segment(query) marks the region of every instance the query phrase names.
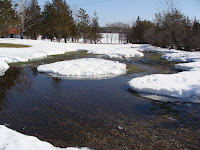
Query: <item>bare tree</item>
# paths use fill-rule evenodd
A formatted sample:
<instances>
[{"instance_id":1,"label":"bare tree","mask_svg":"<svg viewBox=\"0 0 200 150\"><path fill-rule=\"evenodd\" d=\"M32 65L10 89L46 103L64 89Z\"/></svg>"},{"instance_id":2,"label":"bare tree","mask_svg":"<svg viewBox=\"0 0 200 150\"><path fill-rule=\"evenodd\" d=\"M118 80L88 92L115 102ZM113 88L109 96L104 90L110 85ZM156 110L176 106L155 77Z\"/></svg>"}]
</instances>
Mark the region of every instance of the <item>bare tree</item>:
<instances>
[{"instance_id":1,"label":"bare tree","mask_svg":"<svg viewBox=\"0 0 200 150\"><path fill-rule=\"evenodd\" d=\"M161 4L162 12L171 14L175 13L175 11L180 9L179 6L179 0L161 0Z\"/></svg>"},{"instance_id":2,"label":"bare tree","mask_svg":"<svg viewBox=\"0 0 200 150\"><path fill-rule=\"evenodd\" d=\"M37 12L30 12L29 9L29 5L31 5L31 2L35 0L29 1L31 0L18 0L18 8L19 6L18 10L20 15L21 22L20 24L21 32L20 36L21 34L21 39L25 38L24 37L24 32L25 32L34 25L38 22L38 18L35 16L38 15ZM36 1L35 4L37 4L37 0L34 1Z\"/></svg>"},{"instance_id":3,"label":"bare tree","mask_svg":"<svg viewBox=\"0 0 200 150\"><path fill-rule=\"evenodd\" d=\"M109 24L105 25L107 26L109 33L111 33L111 42L112 44L113 37L113 33L117 33L119 37L118 39L119 43L122 43L127 42L128 32L130 31L130 27L129 24L126 24L121 22L118 22Z\"/></svg>"},{"instance_id":4,"label":"bare tree","mask_svg":"<svg viewBox=\"0 0 200 150\"><path fill-rule=\"evenodd\" d=\"M157 14L156 15L156 22L162 30L161 30L165 36L166 40L163 40L165 44L163 45L162 43L162 46L167 47L173 47L171 48L175 47L173 46L180 47L182 46L180 37L184 31L184 20L185 18L181 11L179 7L178 0L162 0L161 3L161 5L163 9L163 11Z\"/></svg>"},{"instance_id":5,"label":"bare tree","mask_svg":"<svg viewBox=\"0 0 200 150\"><path fill-rule=\"evenodd\" d=\"M107 44L108 42L109 36L110 34L111 44L113 40L113 35L115 32L112 26L112 24L106 24L107 29L108 31L106 32L108 32L106 36L107 40Z\"/></svg>"},{"instance_id":6,"label":"bare tree","mask_svg":"<svg viewBox=\"0 0 200 150\"><path fill-rule=\"evenodd\" d=\"M20 29L21 27L21 35L20 33L21 39L23 39L23 35L25 31L24 30L25 23L26 13L26 9L25 2L27 6L28 1L20 0L18 0L19 6L19 10L21 22Z\"/></svg>"}]
</instances>

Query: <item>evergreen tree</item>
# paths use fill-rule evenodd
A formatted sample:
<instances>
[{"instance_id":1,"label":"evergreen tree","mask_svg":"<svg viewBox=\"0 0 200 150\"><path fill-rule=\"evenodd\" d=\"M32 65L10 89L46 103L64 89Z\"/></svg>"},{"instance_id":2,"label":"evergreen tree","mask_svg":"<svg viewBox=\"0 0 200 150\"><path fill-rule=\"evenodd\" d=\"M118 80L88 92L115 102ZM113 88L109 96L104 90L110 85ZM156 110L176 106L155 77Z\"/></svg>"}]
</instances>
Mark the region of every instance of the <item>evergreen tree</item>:
<instances>
[{"instance_id":1,"label":"evergreen tree","mask_svg":"<svg viewBox=\"0 0 200 150\"><path fill-rule=\"evenodd\" d=\"M129 37L130 39L128 40L132 43L147 43L145 36L145 32L152 26L152 23L150 21L144 20L145 21L140 20L140 19L139 15L138 18L135 24L135 26L134 24L131 30L131 33Z\"/></svg>"},{"instance_id":2,"label":"evergreen tree","mask_svg":"<svg viewBox=\"0 0 200 150\"><path fill-rule=\"evenodd\" d=\"M70 31L71 31L70 34L72 41L73 42L79 39L80 37L80 33L76 24L75 23L74 21L71 26Z\"/></svg>"},{"instance_id":3,"label":"evergreen tree","mask_svg":"<svg viewBox=\"0 0 200 150\"><path fill-rule=\"evenodd\" d=\"M192 37L193 35L192 40L192 46L195 50L196 49L200 50L200 23L195 17L195 19L192 26Z\"/></svg>"},{"instance_id":4,"label":"evergreen tree","mask_svg":"<svg viewBox=\"0 0 200 150\"><path fill-rule=\"evenodd\" d=\"M61 37L64 38L66 44L67 41L67 37L68 38L71 36L72 32L71 30L74 22L73 20L72 13L70 9L69 4L68 6L65 0L62 6L62 17L60 19L62 20L61 25L62 23L61 30L62 32Z\"/></svg>"},{"instance_id":5,"label":"evergreen tree","mask_svg":"<svg viewBox=\"0 0 200 150\"><path fill-rule=\"evenodd\" d=\"M63 37L65 39L65 43L67 41L66 38L70 37L71 32L70 30L73 23L73 19L72 17L70 8L67 4L65 0L53 0L52 3L47 2L45 5L43 13L43 33L45 33L47 37L53 39L53 37L56 37L59 42Z\"/></svg>"},{"instance_id":6,"label":"evergreen tree","mask_svg":"<svg viewBox=\"0 0 200 150\"><path fill-rule=\"evenodd\" d=\"M88 15L84 9L80 8L78 16L78 25L79 31L81 35L81 36L83 39L84 43L88 42L87 41L88 38L89 40L91 30L90 21L89 15Z\"/></svg>"},{"instance_id":7,"label":"evergreen tree","mask_svg":"<svg viewBox=\"0 0 200 150\"><path fill-rule=\"evenodd\" d=\"M3 0L5 1L0 1L0 36L4 36L9 34L9 29L12 28L17 28L17 26L19 22L19 18L16 11L15 10L12 4L12 1L10 0Z\"/></svg>"},{"instance_id":8,"label":"evergreen tree","mask_svg":"<svg viewBox=\"0 0 200 150\"><path fill-rule=\"evenodd\" d=\"M91 42L94 42L96 44L99 40L100 42L101 37L102 39L101 28L99 26L98 20L100 19L98 18L96 12L94 12L94 17L92 17L91 26L91 31L90 38Z\"/></svg>"},{"instance_id":9,"label":"evergreen tree","mask_svg":"<svg viewBox=\"0 0 200 150\"><path fill-rule=\"evenodd\" d=\"M41 30L43 34L43 37L51 39L52 42L54 35L55 37L54 30L55 30L54 28L55 22L54 24L55 20L54 20L56 16L55 17L53 6L50 2L46 2L45 7L44 5L44 9L42 13L42 28Z\"/></svg>"}]
</instances>

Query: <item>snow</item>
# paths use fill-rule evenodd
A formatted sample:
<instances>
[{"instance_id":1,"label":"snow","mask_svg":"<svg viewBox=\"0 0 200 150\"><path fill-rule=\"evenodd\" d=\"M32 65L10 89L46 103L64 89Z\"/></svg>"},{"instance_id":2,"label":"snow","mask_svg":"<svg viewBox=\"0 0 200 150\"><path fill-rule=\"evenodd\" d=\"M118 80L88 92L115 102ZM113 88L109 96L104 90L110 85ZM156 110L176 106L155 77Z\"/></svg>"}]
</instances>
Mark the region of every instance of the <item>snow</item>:
<instances>
[{"instance_id":1,"label":"snow","mask_svg":"<svg viewBox=\"0 0 200 150\"><path fill-rule=\"evenodd\" d=\"M161 59L165 59L169 61L184 62L188 62L175 65L175 68L179 70L183 70L183 72L181 72L174 74L161 74L149 75L133 79L128 83L131 89L135 91L142 92L145 98L146 97L160 97L155 99L163 100L167 100L160 95L162 95L177 98L181 98L183 102L184 101L188 101L191 102L200 103L200 52L189 52L165 49L151 46L149 45L142 45L138 47L140 51L154 52L159 53L164 53L164 54ZM153 94L157 94L158 96L153 95ZM175 101L178 99L172 99Z\"/></svg>"},{"instance_id":2,"label":"snow","mask_svg":"<svg viewBox=\"0 0 200 150\"><path fill-rule=\"evenodd\" d=\"M0 48L0 63L1 67L3 63L26 62L27 61L35 59L41 59L48 56L48 55L52 55L63 54L67 52L78 51L87 51L88 53L97 54L101 54L105 55L109 58L116 58L120 59L130 57L142 57L143 53L138 51L137 48L131 48L132 44L93 44L73 43L63 43L53 42L46 40L30 40L22 39L24 40L18 39L0 39L0 43L7 43L18 44L29 45L32 47L24 48Z\"/></svg>"},{"instance_id":3,"label":"snow","mask_svg":"<svg viewBox=\"0 0 200 150\"><path fill-rule=\"evenodd\" d=\"M183 51L172 49L163 48L152 46L148 44L144 44L136 46L137 48L138 46L138 50L144 52L144 51L146 52L161 53L165 54L161 58L169 61L184 62L193 62L200 61L200 52L191 52Z\"/></svg>"},{"instance_id":4,"label":"snow","mask_svg":"<svg viewBox=\"0 0 200 150\"><path fill-rule=\"evenodd\" d=\"M109 45L105 46L108 48L103 48L103 45L101 50L101 48L96 49L98 48L93 48L89 50L88 49L88 53L95 54L102 54L107 56L107 58L115 58L122 59L123 57L127 58L134 57L141 57L145 56L141 52L137 51L137 48L131 48L131 44L126 44L128 45L123 45L119 46L115 45ZM113 51L114 46L115 48Z\"/></svg>"},{"instance_id":5,"label":"snow","mask_svg":"<svg viewBox=\"0 0 200 150\"><path fill-rule=\"evenodd\" d=\"M115 76L125 74L127 70L126 69L126 65L118 62L119 61L113 61L95 58L85 58L81 59L72 60L56 62L55 63L38 66L37 70L40 72L45 73L52 74L50 75L61 77L73 77L86 78L90 77L94 78L102 78Z\"/></svg>"},{"instance_id":6,"label":"snow","mask_svg":"<svg viewBox=\"0 0 200 150\"><path fill-rule=\"evenodd\" d=\"M149 45L150 44L141 44L140 46L139 44L139 49L137 50L144 52L145 50L145 52L160 53L176 53L180 52L180 51L173 49L162 48Z\"/></svg>"},{"instance_id":7,"label":"snow","mask_svg":"<svg viewBox=\"0 0 200 150\"><path fill-rule=\"evenodd\" d=\"M142 77L132 79L129 83L131 89L136 91L141 92L153 93L155 94L168 96L180 98L199 97L200 95L200 71L186 71L175 74L160 74L150 75Z\"/></svg>"},{"instance_id":8,"label":"snow","mask_svg":"<svg viewBox=\"0 0 200 150\"><path fill-rule=\"evenodd\" d=\"M103 33L102 36L103 36L101 40L102 43L113 43L118 44L119 42L119 34L117 33Z\"/></svg>"},{"instance_id":9,"label":"snow","mask_svg":"<svg viewBox=\"0 0 200 150\"><path fill-rule=\"evenodd\" d=\"M55 147L49 143L48 142L40 141L38 138L31 136L24 135L8 128L2 125L0 125L0 150L90 150L87 148L59 148Z\"/></svg>"},{"instance_id":10,"label":"snow","mask_svg":"<svg viewBox=\"0 0 200 150\"><path fill-rule=\"evenodd\" d=\"M0 62L0 76L3 76L5 73L9 68L8 64L3 62Z\"/></svg>"},{"instance_id":11,"label":"snow","mask_svg":"<svg viewBox=\"0 0 200 150\"><path fill-rule=\"evenodd\" d=\"M188 52L180 51L180 52L168 54L163 55L162 58L163 59L165 59L169 61L184 62L193 62L200 61L200 52Z\"/></svg>"},{"instance_id":12,"label":"snow","mask_svg":"<svg viewBox=\"0 0 200 150\"><path fill-rule=\"evenodd\" d=\"M200 70L200 62L192 62L188 63L176 64L175 68L179 70L189 71L192 70Z\"/></svg>"}]
</instances>

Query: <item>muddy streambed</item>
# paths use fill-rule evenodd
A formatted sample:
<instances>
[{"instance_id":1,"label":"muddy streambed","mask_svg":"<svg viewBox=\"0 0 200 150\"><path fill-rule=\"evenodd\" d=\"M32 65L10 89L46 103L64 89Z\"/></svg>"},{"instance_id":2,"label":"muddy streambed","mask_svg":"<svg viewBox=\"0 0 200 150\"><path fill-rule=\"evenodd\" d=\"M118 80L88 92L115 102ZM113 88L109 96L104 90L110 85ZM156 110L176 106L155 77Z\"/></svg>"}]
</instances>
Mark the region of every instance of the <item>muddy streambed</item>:
<instances>
[{"instance_id":1,"label":"muddy streambed","mask_svg":"<svg viewBox=\"0 0 200 150\"><path fill-rule=\"evenodd\" d=\"M174 62L168 62L160 59L160 54L146 53L144 58L135 58L119 61L128 64L129 72L125 75L109 79L93 80L60 79L38 73L36 69L38 65L63 60L87 57L103 57L98 55L89 55L83 52L81 53L72 53L64 55L52 56L42 60L25 63L12 64L10 68L3 77L0 77L0 124L8 126L10 128L27 135L35 136L44 141L47 141L58 147L87 147L98 150L143 149L199 149L200 145L200 104L190 103L184 103L180 101L172 102L157 101L143 97L139 94L130 90L127 84L132 78L157 73L173 73L177 72L174 68Z\"/></svg>"}]
</instances>

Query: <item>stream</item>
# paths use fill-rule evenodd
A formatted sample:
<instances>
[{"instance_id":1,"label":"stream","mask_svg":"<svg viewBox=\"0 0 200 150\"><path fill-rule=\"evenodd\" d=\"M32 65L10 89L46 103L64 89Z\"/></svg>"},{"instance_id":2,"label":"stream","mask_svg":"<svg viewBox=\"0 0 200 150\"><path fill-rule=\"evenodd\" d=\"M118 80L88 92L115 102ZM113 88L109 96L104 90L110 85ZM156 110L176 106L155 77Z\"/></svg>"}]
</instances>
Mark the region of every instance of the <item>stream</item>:
<instances>
[{"instance_id":1,"label":"stream","mask_svg":"<svg viewBox=\"0 0 200 150\"><path fill-rule=\"evenodd\" d=\"M103 57L98 55L82 54L78 55L73 53L57 56L52 56L43 60L33 61L28 63L12 64L4 76L0 77L0 124L27 135L35 136L41 140L49 142L55 146L60 147L86 147L97 150L108 150L151 149L199 149L200 143L200 104L181 102L181 100L173 101L157 101L147 97L142 97L141 94L130 90L127 83L133 78L151 74L164 73L176 73L174 66L175 62L169 62L160 59L160 54L150 53L145 53L143 58L132 58L124 60L119 60L119 62L125 63L130 66L136 66L138 70L134 70L134 67L125 75L107 79L92 80L82 79L61 79L42 74L37 72L37 66L39 65L62 60L66 60L87 57Z\"/></svg>"}]
</instances>

